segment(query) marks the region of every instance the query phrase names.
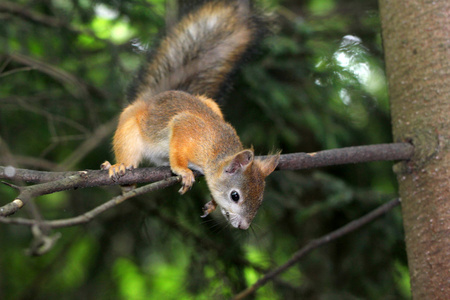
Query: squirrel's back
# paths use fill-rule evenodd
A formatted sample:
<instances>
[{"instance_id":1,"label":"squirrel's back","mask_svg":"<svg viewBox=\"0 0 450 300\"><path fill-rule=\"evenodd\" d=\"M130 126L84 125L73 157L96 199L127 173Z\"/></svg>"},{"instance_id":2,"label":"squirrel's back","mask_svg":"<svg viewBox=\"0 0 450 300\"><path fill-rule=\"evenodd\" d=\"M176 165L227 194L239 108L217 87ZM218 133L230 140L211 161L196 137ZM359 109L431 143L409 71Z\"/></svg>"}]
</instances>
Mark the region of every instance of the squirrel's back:
<instances>
[{"instance_id":1,"label":"squirrel's back","mask_svg":"<svg viewBox=\"0 0 450 300\"><path fill-rule=\"evenodd\" d=\"M146 99L164 91L173 90L182 90L194 95L204 95L210 98L216 99L225 86L227 79L247 52L254 46L262 32L260 19L252 10L248 1L213 1L203 5L197 10L188 14L168 32L167 36L162 40L155 53L151 53L148 60L141 69L130 90L129 96L131 101L138 99Z\"/></svg>"}]
</instances>

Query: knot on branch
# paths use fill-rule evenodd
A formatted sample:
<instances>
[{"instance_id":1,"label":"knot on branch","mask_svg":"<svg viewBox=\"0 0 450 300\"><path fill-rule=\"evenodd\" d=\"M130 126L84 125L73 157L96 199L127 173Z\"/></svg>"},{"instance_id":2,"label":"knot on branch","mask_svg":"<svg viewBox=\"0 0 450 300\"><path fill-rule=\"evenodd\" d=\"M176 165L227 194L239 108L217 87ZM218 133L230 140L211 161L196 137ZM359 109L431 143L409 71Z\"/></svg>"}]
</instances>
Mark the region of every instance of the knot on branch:
<instances>
[{"instance_id":1,"label":"knot on branch","mask_svg":"<svg viewBox=\"0 0 450 300\"><path fill-rule=\"evenodd\" d=\"M16 199L11 202L1 207L0 208L0 216L4 216L3 217L12 215L13 214L24 205L23 201L19 199Z\"/></svg>"},{"instance_id":2,"label":"knot on branch","mask_svg":"<svg viewBox=\"0 0 450 300\"><path fill-rule=\"evenodd\" d=\"M428 129L423 129L416 129L411 133L407 134L405 140L414 146L414 152L410 160L405 161L395 164L393 170L398 175L405 174L409 174L417 170L422 168L431 160L435 158L442 149L442 144L443 144L440 140L439 130L435 128L434 129L426 128Z\"/></svg>"}]
</instances>

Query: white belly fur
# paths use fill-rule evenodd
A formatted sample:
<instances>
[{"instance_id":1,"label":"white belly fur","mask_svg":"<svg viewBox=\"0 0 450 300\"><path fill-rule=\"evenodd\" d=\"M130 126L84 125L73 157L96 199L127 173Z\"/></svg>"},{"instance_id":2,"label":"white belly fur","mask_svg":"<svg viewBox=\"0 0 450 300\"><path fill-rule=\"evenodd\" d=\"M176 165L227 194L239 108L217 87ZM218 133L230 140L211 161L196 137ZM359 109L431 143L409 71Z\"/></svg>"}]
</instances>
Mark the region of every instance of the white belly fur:
<instances>
[{"instance_id":1,"label":"white belly fur","mask_svg":"<svg viewBox=\"0 0 450 300\"><path fill-rule=\"evenodd\" d=\"M157 143L147 144L143 154L144 158L148 160L153 164L157 166L170 166L169 157L169 141L165 141L161 141ZM203 169L199 166L189 162L188 167L191 169L196 170L203 173Z\"/></svg>"}]
</instances>

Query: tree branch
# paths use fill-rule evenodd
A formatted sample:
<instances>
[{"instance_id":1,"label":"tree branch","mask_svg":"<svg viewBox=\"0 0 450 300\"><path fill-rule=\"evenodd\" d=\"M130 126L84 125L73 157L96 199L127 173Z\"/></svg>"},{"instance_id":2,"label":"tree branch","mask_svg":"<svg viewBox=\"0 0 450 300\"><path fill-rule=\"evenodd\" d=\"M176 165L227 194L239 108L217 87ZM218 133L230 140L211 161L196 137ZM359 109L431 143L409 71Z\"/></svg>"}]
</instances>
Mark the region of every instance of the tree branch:
<instances>
[{"instance_id":1,"label":"tree branch","mask_svg":"<svg viewBox=\"0 0 450 300\"><path fill-rule=\"evenodd\" d=\"M0 216L7 216L14 213L27 203L28 200L34 197L55 192L77 188L81 188L110 185L129 185L139 183L146 183L160 181L173 175L169 167L145 168L136 169L128 172L117 180L114 181L110 179L106 171L96 170L91 170L79 172L48 172L17 169L10 167L0 167L0 179L18 180L36 183L40 183L33 186L24 187L19 189L20 193L18 197L12 202L0 208ZM414 150L413 146L407 143L395 143L391 144L383 144L366 146L362 146L328 150L312 153L298 153L282 155L277 170L296 170L317 167L351 163L369 162L379 160L406 160L412 157ZM203 175L198 172L194 172L196 177Z\"/></svg>"},{"instance_id":2,"label":"tree branch","mask_svg":"<svg viewBox=\"0 0 450 300\"><path fill-rule=\"evenodd\" d=\"M281 155L277 169L282 170L296 170L321 167L328 166L355 163L378 161L403 160L407 160L411 159L414 152L414 146L408 143L392 143L390 144L381 144L365 146L359 146L328 150L311 153L298 153Z\"/></svg>"},{"instance_id":3,"label":"tree branch","mask_svg":"<svg viewBox=\"0 0 450 300\"><path fill-rule=\"evenodd\" d=\"M253 293L259 288L271 280L291 267L302 258L315 249L337 239L354 231L371 222L394 208L400 204L400 199L396 199L384 204L360 218L355 220L336 230L326 235L312 241L298 251L284 264L273 270L265 275L250 287L236 295L233 299L235 300L242 299Z\"/></svg>"},{"instance_id":4,"label":"tree branch","mask_svg":"<svg viewBox=\"0 0 450 300\"><path fill-rule=\"evenodd\" d=\"M94 86L86 82L82 79L60 68L37 59L32 57L17 53L9 53L2 55L6 58L30 67L35 70L37 70L51 77L62 84L73 88L66 89L76 98L79 99L83 99L89 95L94 94L103 98L103 99L107 98L104 92L100 90Z\"/></svg>"},{"instance_id":5,"label":"tree branch","mask_svg":"<svg viewBox=\"0 0 450 300\"><path fill-rule=\"evenodd\" d=\"M383 144L364 146L351 147L321 151L312 153L299 153L285 154L281 155L279 164L276 170L298 170L319 167L353 163L359 163L377 161L408 160L412 158L414 151L414 147L408 143L393 143L391 144ZM117 185L127 185L137 183L145 183L158 181L171 175L170 167L146 167L132 170L115 182L108 177L107 171L95 170L85 170L88 179L85 184L76 186L77 188L98 186ZM75 171L67 172L52 172L21 169L15 168L14 176L8 176L5 172L5 167L0 166L0 179L19 180L31 183L40 183L58 180L79 173ZM263 158L266 156L259 156L256 158Z\"/></svg>"},{"instance_id":6,"label":"tree branch","mask_svg":"<svg viewBox=\"0 0 450 300\"><path fill-rule=\"evenodd\" d=\"M93 218L107 210L118 205L123 202L133 197L157 190L165 188L180 182L180 176L175 176L134 189L121 195L117 196L97 207L83 214L76 217L51 221L40 221L21 218L12 218L0 217L0 222L10 224L32 226L36 225L43 226L50 228L57 228L73 226L90 222Z\"/></svg>"},{"instance_id":7,"label":"tree branch","mask_svg":"<svg viewBox=\"0 0 450 300\"><path fill-rule=\"evenodd\" d=\"M169 167L145 168L131 170L119 179L114 181L109 178L107 171L93 170L74 172L48 172L19 169L9 166L10 167L0 167L0 179L8 179L14 181L27 181L37 184L29 186L19 186L8 183L6 184L18 190L19 194L16 199L0 208L0 223L34 226L40 228L56 228L73 226L89 222L99 214L111 208L132 197L172 185L180 181L178 176L174 177ZM152 182L152 183L133 190L116 197L85 213L76 217L61 220L45 221L38 218L31 219L17 218L7 218L7 216L12 215L34 198L43 195L65 190L87 187L111 185L126 185ZM356 163L380 160L406 160L412 157L414 150L412 145L405 143L397 143L355 147L327 150L314 153L298 153L282 155L277 170L294 170L350 163ZM249 294L291 266L302 257L314 249L326 243L352 231L362 226L383 213L382 208L320 239L313 241L294 255L292 259L279 268L269 273L250 288L242 292L244 296ZM40 253L41 246L33 248L34 253ZM386 206L386 211L399 203ZM203 175L199 172L194 172L196 177ZM52 243L43 243L43 244L51 247Z\"/></svg>"},{"instance_id":8,"label":"tree branch","mask_svg":"<svg viewBox=\"0 0 450 300\"><path fill-rule=\"evenodd\" d=\"M77 28L69 23L67 20L49 15L46 15L29 9L25 6L11 2L7 1L2 1L0 4L0 12L7 13L21 18L37 24L52 28L58 29L63 28L76 34L85 34L99 41L105 42L109 44L110 42L97 36L92 30L87 29L83 29Z\"/></svg>"},{"instance_id":9,"label":"tree branch","mask_svg":"<svg viewBox=\"0 0 450 300\"><path fill-rule=\"evenodd\" d=\"M68 23L64 20L54 17L48 15L44 15L33 11L28 10L25 6L20 5L10 2L5 1L0 4L0 12L4 12L21 17L32 22L41 24L50 27L58 28L63 27L67 28L72 31L79 32L79 31L75 29Z\"/></svg>"}]
</instances>

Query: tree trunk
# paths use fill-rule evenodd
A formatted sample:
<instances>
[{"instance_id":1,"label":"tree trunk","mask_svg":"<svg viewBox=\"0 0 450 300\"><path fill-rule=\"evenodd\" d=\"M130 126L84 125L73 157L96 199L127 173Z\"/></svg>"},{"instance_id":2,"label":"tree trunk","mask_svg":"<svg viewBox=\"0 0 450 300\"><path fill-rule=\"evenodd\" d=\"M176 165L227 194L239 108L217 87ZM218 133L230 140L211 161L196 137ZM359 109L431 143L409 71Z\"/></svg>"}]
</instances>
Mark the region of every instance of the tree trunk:
<instances>
[{"instance_id":1,"label":"tree trunk","mask_svg":"<svg viewBox=\"0 0 450 300\"><path fill-rule=\"evenodd\" d=\"M450 0L380 0L380 9L387 75L389 83L394 141L411 141L415 147L415 157L409 162L396 165L394 169L398 177L400 196L402 200L402 210L413 299L450 299Z\"/></svg>"}]
</instances>

